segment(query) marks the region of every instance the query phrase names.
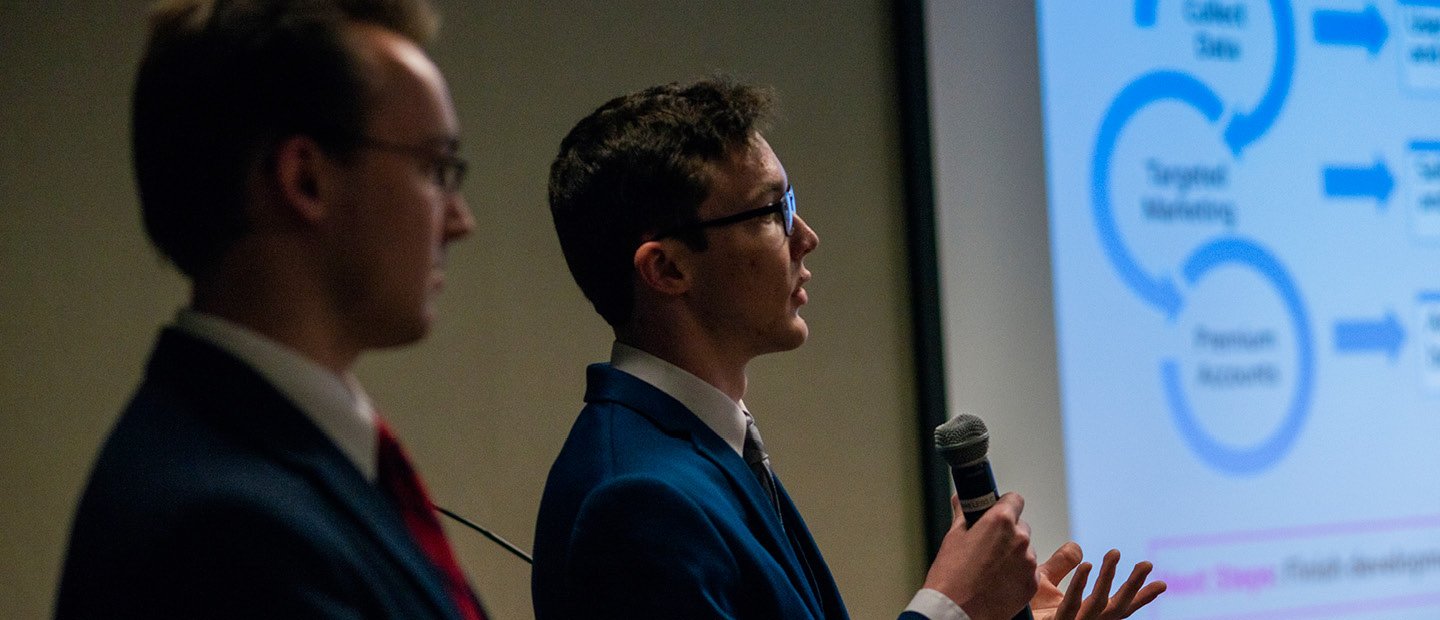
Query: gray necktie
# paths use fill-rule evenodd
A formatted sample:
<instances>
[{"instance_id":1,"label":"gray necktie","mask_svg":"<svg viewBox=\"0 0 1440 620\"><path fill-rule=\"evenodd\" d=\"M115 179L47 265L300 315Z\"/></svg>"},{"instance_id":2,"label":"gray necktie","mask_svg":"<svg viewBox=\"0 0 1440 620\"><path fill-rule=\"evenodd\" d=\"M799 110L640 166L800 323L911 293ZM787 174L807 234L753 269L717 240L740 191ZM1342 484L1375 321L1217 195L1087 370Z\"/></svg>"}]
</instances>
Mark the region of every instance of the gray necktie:
<instances>
[{"instance_id":1,"label":"gray necktie","mask_svg":"<svg viewBox=\"0 0 1440 620\"><path fill-rule=\"evenodd\" d=\"M783 516L780 511L779 496L774 475L770 467L768 455L765 450L758 428L748 411L744 411L747 425L743 448L743 457L770 497L772 505L780 519L781 530L786 532L789 543L803 569L812 591L819 600L820 591L808 558L795 538L785 525Z\"/></svg>"},{"instance_id":2,"label":"gray necktie","mask_svg":"<svg viewBox=\"0 0 1440 620\"><path fill-rule=\"evenodd\" d=\"M747 426L743 448L743 457L753 473L761 483L770 498L772 506L780 515L779 498L774 477L770 465L768 455L765 451L763 441L753 419L747 411L745 414Z\"/></svg>"}]
</instances>

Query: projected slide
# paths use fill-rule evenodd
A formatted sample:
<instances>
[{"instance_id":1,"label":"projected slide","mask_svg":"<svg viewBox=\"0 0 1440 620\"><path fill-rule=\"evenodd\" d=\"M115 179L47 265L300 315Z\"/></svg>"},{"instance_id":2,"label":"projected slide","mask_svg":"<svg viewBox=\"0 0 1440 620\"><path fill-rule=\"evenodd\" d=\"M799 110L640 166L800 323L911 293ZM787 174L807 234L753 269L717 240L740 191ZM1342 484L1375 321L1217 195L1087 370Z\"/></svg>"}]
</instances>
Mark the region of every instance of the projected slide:
<instances>
[{"instance_id":1,"label":"projected slide","mask_svg":"<svg viewBox=\"0 0 1440 620\"><path fill-rule=\"evenodd\" d=\"M1040 0L1037 13L1058 347L1072 529L1091 552L1117 544L1132 558L1151 558L1171 589L1149 613L1152 618L1440 618L1440 0L1293 2L1289 0Z\"/></svg>"}]
</instances>

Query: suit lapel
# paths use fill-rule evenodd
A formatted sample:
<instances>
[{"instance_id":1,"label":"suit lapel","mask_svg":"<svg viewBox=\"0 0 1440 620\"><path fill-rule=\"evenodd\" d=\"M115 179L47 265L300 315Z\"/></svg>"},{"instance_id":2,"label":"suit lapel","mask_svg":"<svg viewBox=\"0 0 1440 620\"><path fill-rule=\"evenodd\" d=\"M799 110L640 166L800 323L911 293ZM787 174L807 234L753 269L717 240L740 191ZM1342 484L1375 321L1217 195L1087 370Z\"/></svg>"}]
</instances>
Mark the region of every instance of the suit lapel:
<instances>
[{"instance_id":1,"label":"suit lapel","mask_svg":"<svg viewBox=\"0 0 1440 620\"><path fill-rule=\"evenodd\" d=\"M241 438L284 465L303 474L340 509L364 529L410 577L413 584L424 592L439 616L459 617L438 572L413 540L396 509L382 493L362 475L344 454L309 418L250 367L212 345L175 330L165 330L149 363L149 380L173 381L175 388L187 392L199 405L194 408L225 433Z\"/></svg>"},{"instance_id":2,"label":"suit lapel","mask_svg":"<svg viewBox=\"0 0 1440 620\"><path fill-rule=\"evenodd\" d=\"M803 519L788 493L777 478L777 487L780 497L781 512L787 525L786 531L812 585L814 594L820 600L820 608L827 613L821 613L818 617L837 619L848 619L848 614L833 577Z\"/></svg>"},{"instance_id":3,"label":"suit lapel","mask_svg":"<svg viewBox=\"0 0 1440 620\"><path fill-rule=\"evenodd\" d=\"M360 475L348 461L338 464L328 458L311 459L302 457L295 462L313 472L314 478L336 503L345 507L384 549L403 566L415 585L425 591L432 605L445 617L457 616L457 612L436 568L414 541L398 512L388 498ZM338 454L338 449L331 446L330 450Z\"/></svg>"},{"instance_id":4,"label":"suit lapel","mask_svg":"<svg viewBox=\"0 0 1440 620\"><path fill-rule=\"evenodd\" d=\"M783 567L795 590L800 593L816 618L825 617L820 600L802 560L791 542L768 494L740 455L680 402L653 386L627 373L613 369L609 364L593 364L587 370L587 402L614 402L638 412L667 434L689 438L697 454L709 461L727 477L747 510L763 527L752 533ZM804 528L803 521L796 518L794 527ZM784 496L783 503L793 508L788 496Z\"/></svg>"}]
</instances>

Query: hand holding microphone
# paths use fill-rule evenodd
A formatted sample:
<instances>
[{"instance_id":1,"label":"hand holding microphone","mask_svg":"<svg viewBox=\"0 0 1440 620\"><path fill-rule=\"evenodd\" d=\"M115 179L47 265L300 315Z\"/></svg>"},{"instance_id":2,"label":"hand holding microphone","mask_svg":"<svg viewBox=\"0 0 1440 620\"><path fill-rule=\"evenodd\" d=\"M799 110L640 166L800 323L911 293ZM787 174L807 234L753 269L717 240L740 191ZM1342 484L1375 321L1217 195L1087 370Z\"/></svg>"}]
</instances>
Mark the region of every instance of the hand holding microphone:
<instances>
[{"instance_id":1,"label":"hand holding microphone","mask_svg":"<svg viewBox=\"0 0 1440 620\"><path fill-rule=\"evenodd\" d=\"M1039 570L1030 542L1030 526L1019 519L1024 500L1012 492L1000 497L988 459L989 438L985 423L974 415L962 414L935 429L936 451L950 464L957 494L952 501L958 514L926 579L926 586L950 596L973 620L996 619L1033 620L1030 604L1024 604L1033 597L1040 620L1115 620L1126 618L1164 592L1165 582L1145 583L1151 569L1150 562L1140 562L1112 597L1109 590L1119 561L1119 551L1107 552L1090 596L1083 593L1092 567L1074 542L1065 543ZM1075 575L1065 593L1058 590L1059 583L1074 569Z\"/></svg>"},{"instance_id":2,"label":"hand holding microphone","mask_svg":"<svg viewBox=\"0 0 1440 620\"><path fill-rule=\"evenodd\" d=\"M977 416L963 414L938 427L935 433L936 449L951 466L957 489L957 516L927 577L926 586L946 594L974 620L1028 620L1032 617L1027 604L1038 589L1036 557L1030 545L1030 527L1020 519L1025 500L1016 494L998 495L988 458L989 437L983 422Z\"/></svg>"}]
</instances>

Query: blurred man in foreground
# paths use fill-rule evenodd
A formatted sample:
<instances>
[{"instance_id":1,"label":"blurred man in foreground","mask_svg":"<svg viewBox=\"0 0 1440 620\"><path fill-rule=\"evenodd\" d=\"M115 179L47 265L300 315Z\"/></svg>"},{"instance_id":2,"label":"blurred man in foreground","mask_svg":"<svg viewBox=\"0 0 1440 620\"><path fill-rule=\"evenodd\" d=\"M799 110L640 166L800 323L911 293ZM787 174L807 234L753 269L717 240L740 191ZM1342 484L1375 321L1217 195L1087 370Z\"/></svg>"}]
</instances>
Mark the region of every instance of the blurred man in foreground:
<instances>
[{"instance_id":1,"label":"blurred man in foreground","mask_svg":"<svg viewBox=\"0 0 1440 620\"><path fill-rule=\"evenodd\" d=\"M143 381L103 447L77 511L56 605L59 618L484 618L483 608L464 577L405 453L350 371L363 351L413 343L428 332L442 285L445 247L469 232L474 224L458 191L465 165L457 155L458 127L445 80L421 47L432 35L437 19L424 0L185 0L157 6L134 94L134 160L146 230L155 246L191 280L191 303L157 339Z\"/></svg>"}]
</instances>

